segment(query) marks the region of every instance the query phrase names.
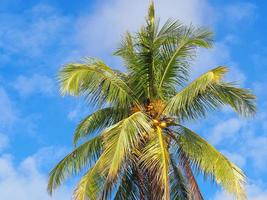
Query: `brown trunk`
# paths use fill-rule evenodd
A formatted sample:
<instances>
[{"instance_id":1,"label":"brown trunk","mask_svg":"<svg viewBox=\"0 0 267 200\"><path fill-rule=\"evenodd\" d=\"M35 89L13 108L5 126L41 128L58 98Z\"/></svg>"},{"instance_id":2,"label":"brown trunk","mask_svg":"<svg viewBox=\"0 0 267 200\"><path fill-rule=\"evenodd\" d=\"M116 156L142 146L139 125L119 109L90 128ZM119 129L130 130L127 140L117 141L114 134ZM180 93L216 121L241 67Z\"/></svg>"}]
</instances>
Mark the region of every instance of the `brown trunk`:
<instances>
[{"instance_id":1,"label":"brown trunk","mask_svg":"<svg viewBox=\"0 0 267 200\"><path fill-rule=\"evenodd\" d=\"M139 168L138 170L138 165L136 170L137 174L137 178L139 183L138 186L140 198L140 200L145 200L145 187L144 178L142 172L141 172Z\"/></svg>"}]
</instances>

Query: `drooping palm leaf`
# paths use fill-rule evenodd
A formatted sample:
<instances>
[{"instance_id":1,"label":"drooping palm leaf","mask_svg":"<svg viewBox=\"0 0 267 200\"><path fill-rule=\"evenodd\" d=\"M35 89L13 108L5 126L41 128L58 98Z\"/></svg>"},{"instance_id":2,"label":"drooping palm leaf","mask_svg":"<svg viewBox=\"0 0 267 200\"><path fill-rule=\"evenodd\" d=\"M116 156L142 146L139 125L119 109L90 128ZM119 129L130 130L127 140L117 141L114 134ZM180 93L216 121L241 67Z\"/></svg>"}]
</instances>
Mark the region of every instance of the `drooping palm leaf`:
<instances>
[{"instance_id":1,"label":"drooping palm leaf","mask_svg":"<svg viewBox=\"0 0 267 200\"><path fill-rule=\"evenodd\" d=\"M193 165L207 176L211 177L213 179L219 184L228 192L232 193L236 195L238 199L244 199L245 197L244 185L245 181L245 176L242 171L206 141L198 135L189 129L183 126L179 125L179 129L177 131L178 135L177 136L179 143L179 147L183 153L187 156L191 164Z\"/></svg>"},{"instance_id":2,"label":"drooping palm leaf","mask_svg":"<svg viewBox=\"0 0 267 200\"><path fill-rule=\"evenodd\" d=\"M77 189L79 195L86 190L88 197L98 195L96 192L96 187L97 183L94 179L98 180L98 178L94 178L100 173L105 178L105 183L103 192L102 197L105 198L109 195L111 190L114 185L117 178L118 174L121 169L123 165L124 160L128 157L134 147L138 142L137 140L145 133L151 129L146 116L141 112L137 112L125 119L112 126L106 130L102 133L104 144L104 148L103 152L95 165L88 173L81 185L82 188L86 188L85 190L81 189ZM93 189L90 189L91 185L93 185ZM87 192L91 190L93 192Z\"/></svg>"},{"instance_id":3,"label":"drooping palm leaf","mask_svg":"<svg viewBox=\"0 0 267 200\"><path fill-rule=\"evenodd\" d=\"M187 184L185 179L181 171L178 167L174 159L174 158L171 157L170 162L171 168L172 168L170 177L170 191L171 199L174 200L178 200L182 199L185 200L189 200L189 193Z\"/></svg>"},{"instance_id":4,"label":"drooping palm leaf","mask_svg":"<svg viewBox=\"0 0 267 200\"><path fill-rule=\"evenodd\" d=\"M169 178L169 174L170 158L167 146L167 142L165 136L164 136L161 128L157 127L155 131L157 134L144 149L144 151L140 161L145 169L147 169L150 171L157 171L154 178L160 182L162 186L163 195L162 196L163 199L168 200L170 199Z\"/></svg>"},{"instance_id":5,"label":"drooping palm leaf","mask_svg":"<svg viewBox=\"0 0 267 200\"><path fill-rule=\"evenodd\" d=\"M242 116L249 117L254 115L256 111L255 99L255 95L252 94L250 90L245 89L236 87L237 86L231 83L221 83L216 85L215 85L213 91L212 89L211 95L212 95L224 104L230 106L237 112Z\"/></svg>"},{"instance_id":6,"label":"drooping palm leaf","mask_svg":"<svg viewBox=\"0 0 267 200\"><path fill-rule=\"evenodd\" d=\"M104 139L100 136L97 136L78 147L59 162L56 166L50 173L49 181L48 186L48 190L51 195L54 190L54 189L61 185L64 180L69 177L69 176L78 174L80 172L91 163L93 162L99 157L103 147L102 144L102 139Z\"/></svg>"},{"instance_id":7,"label":"drooping palm leaf","mask_svg":"<svg viewBox=\"0 0 267 200\"><path fill-rule=\"evenodd\" d=\"M210 106L214 104L205 104L205 100L202 104L202 102L198 103L198 101L195 101L199 95L205 93L206 90L211 87L219 81L221 80L222 76L226 73L227 69L228 68L222 67L218 67L214 69L213 69L202 75L182 90L169 100L165 109L165 112L168 113L175 115L180 115L184 117L186 116L191 117L202 115L205 110L205 106ZM207 102L209 102L208 99Z\"/></svg>"},{"instance_id":8,"label":"drooping palm leaf","mask_svg":"<svg viewBox=\"0 0 267 200\"><path fill-rule=\"evenodd\" d=\"M131 170L125 170L124 174L122 175L120 184L114 196L114 200L139 200L138 193L138 188L137 183L138 185L137 175L134 170L130 169Z\"/></svg>"},{"instance_id":9,"label":"drooping palm leaf","mask_svg":"<svg viewBox=\"0 0 267 200\"><path fill-rule=\"evenodd\" d=\"M172 147L174 147L174 153L173 158L179 158L178 161L178 165L180 170L182 171L184 180L186 180L187 183L186 188L188 193L187 194L187 198L197 200L203 200L203 197L197 182L195 178L194 174L190 165L188 157L185 154L177 144L179 144L179 142L178 137L174 134L172 130L168 129L167 130L167 134L170 138L173 143L172 142Z\"/></svg>"},{"instance_id":10,"label":"drooping palm leaf","mask_svg":"<svg viewBox=\"0 0 267 200\"><path fill-rule=\"evenodd\" d=\"M225 83L221 80L223 76L228 69L224 67L218 67L204 74L195 80L189 85L179 92L173 97L169 100L164 112L178 116L179 120L192 119L196 119L205 115L209 110L213 110L222 106L223 105L228 105L232 106L235 110L241 114L248 115L255 113L255 96L250 93L250 91L243 89L235 87L229 83Z\"/></svg>"},{"instance_id":11,"label":"drooping palm leaf","mask_svg":"<svg viewBox=\"0 0 267 200\"><path fill-rule=\"evenodd\" d=\"M75 190L73 196L74 200L86 200L90 199L94 200L98 199L99 194L103 188L103 184L105 177L104 173L100 170L102 166L101 159L100 161L101 157L99 159L93 167L82 177Z\"/></svg>"},{"instance_id":12,"label":"drooping palm leaf","mask_svg":"<svg viewBox=\"0 0 267 200\"><path fill-rule=\"evenodd\" d=\"M60 89L62 94L79 95L86 95L88 100L92 103L102 106L106 103L114 103L117 105L128 106L132 103L138 104L138 100L134 98L134 94L132 91L122 79L110 68L101 61L97 60L89 60L83 64L77 63L69 64L62 68L59 74Z\"/></svg>"},{"instance_id":13,"label":"drooping palm leaf","mask_svg":"<svg viewBox=\"0 0 267 200\"><path fill-rule=\"evenodd\" d=\"M206 29L200 28L202 29L196 29L192 27L186 28L188 27L183 26L180 31L181 33L174 39L172 38L168 41L164 43L161 53L162 60L163 60L158 89L162 95L167 95L171 84L174 87L178 85L182 85L186 81L188 77L189 67L189 62L191 58L195 55L196 49L198 47L210 48L212 44L212 33Z\"/></svg>"},{"instance_id":14,"label":"drooping palm leaf","mask_svg":"<svg viewBox=\"0 0 267 200\"><path fill-rule=\"evenodd\" d=\"M181 149L180 152L180 158L181 156L180 163L181 163L180 165L184 168L184 172L185 172L188 183L190 187L189 188L191 192L190 191L190 196L195 200L204 200L204 199L201 192L198 184L191 167L188 158L184 154Z\"/></svg>"},{"instance_id":15,"label":"drooping palm leaf","mask_svg":"<svg viewBox=\"0 0 267 200\"><path fill-rule=\"evenodd\" d=\"M108 107L96 111L88 116L79 123L74 133L74 137L73 141L74 145L77 145L77 143L80 139L92 134L96 132L96 131L100 131L107 127L116 123L126 117L127 113L127 109L116 109L113 107Z\"/></svg>"},{"instance_id":16,"label":"drooping palm leaf","mask_svg":"<svg viewBox=\"0 0 267 200\"><path fill-rule=\"evenodd\" d=\"M123 165L123 161L127 158L133 149L138 144L138 140L143 137L144 134L150 131L151 127L147 117L142 112L138 112L125 119L118 125L116 129L111 132L115 134L107 134L107 137L105 139L105 150L102 155L108 158L110 164L105 185L108 194L110 188L113 186L116 179L119 171Z\"/></svg>"}]
</instances>

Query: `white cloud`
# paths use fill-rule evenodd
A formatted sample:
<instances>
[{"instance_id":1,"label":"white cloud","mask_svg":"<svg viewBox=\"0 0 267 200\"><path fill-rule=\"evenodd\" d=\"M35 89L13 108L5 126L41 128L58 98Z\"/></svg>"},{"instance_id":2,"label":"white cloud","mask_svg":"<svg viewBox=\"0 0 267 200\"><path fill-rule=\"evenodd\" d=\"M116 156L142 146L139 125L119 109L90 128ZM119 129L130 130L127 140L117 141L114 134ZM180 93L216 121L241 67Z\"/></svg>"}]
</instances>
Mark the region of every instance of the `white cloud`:
<instances>
[{"instance_id":1,"label":"white cloud","mask_svg":"<svg viewBox=\"0 0 267 200\"><path fill-rule=\"evenodd\" d=\"M6 146L7 148L9 144L9 140L8 136L2 133L0 133L0 152L6 148Z\"/></svg>"},{"instance_id":2,"label":"white cloud","mask_svg":"<svg viewBox=\"0 0 267 200\"><path fill-rule=\"evenodd\" d=\"M239 67L238 63L233 60L231 56L230 47L229 47L232 42L232 38L230 42L229 36L227 36L221 41L216 42L215 41L214 48L205 50L206 49L200 49L199 53L195 61L192 66L193 78L194 78L203 73L209 70L219 66L225 66L229 67L229 71L225 78L225 80L230 82L234 81L241 85L245 82L246 78L245 74L239 69ZM235 36L230 36L233 37Z\"/></svg>"},{"instance_id":3,"label":"white cloud","mask_svg":"<svg viewBox=\"0 0 267 200\"><path fill-rule=\"evenodd\" d=\"M122 35L127 31L137 31L140 26L145 23L144 17L147 11L149 1L139 0L134 1L128 0L110 0L112 1L101 2L95 9L95 11L87 16L81 16L77 26L77 40L84 49L86 54L93 55L103 55L103 53L109 53L106 55L111 55L112 51L116 48L120 41ZM155 3L157 16L160 16L162 23L169 17L179 19L183 22L188 23L192 23L196 25L203 25L212 23L212 9L207 1L190 0L186 1L178 0L166 0L162 1L158 0Z\"/></svg>"},{"instance_id":4,"label":"white cloud","mask_svg":"<svg viewBox=\"0 0 267 200\"><path fill-rule=\"evenodd\" d=\"M8 95L4 89L0 87L0 122L0 128L6 127L10 125L17 119L16 115L16 111L12 102Z\"/></svg>"},{"instance_id":5,"label":"white cloud","mask_svg":"<svg viewBox=\"0 0 267 200\"><path fill-rule=\"evenodd\" d=\"M42 163L38 163L38 159L43 159L41 158L37 159L36 155L27 157L17 166L14 165L13 160L11 155L0 155L0 189L1 199L6 200L8 199L17 200L66 200L71 199L72 193L71 189L65 186L56 192L54 196L50 197L46 191L47 181L47 174L45 174L38 169L38 165ZM55 155L50 155L50 159L55 159Z\"/></svg>"},{"instance_id":6,"label":"white cloud","mask_svg":"<svg viewBox=\"0 0 267 200\"><path fill-rule=\"evenodd\" d=\"M239 167L241 168L245 167L246 163L246 157L240 154L224 150L223 150L220 152L228 158L228 159Z\"/></svg>"},{"instance_id":7,"label":"white cloud","mask_svg":"<svg viewBox=\"0 0 267 200\"><path fill-rule=\"evenodd\" d=\"M243 156L252 161L252 166L258 170L254 172L256 173L254 174L259 175L260 172L261 173L265 172L266 174L267 156L267 134L265 133L257 135L255 132L254 134L249 136L245 139L245 144L244 142L242 149L241 147L241 152Z\"/></svg>"},{"instance_id":8,"label":"white cloud","mask_svg":"<svg viewBox=\"0 0 267 200\"><path fill-rule=\"evenodd\" d=\"M39 167L43 169L45 169L46 166L51 166L55 164L55 160L59 160L68 153L68 149L63 147L57 148L49 146L50 147L44 147L40 149L33 155L31 157L36 163L37 167ZM51 159L52 158L54 159Z\"/></svg>"},{"instance_id":9,"label":"white cloud","mask_svg":"<svg viewBox=\"0 0 267 200\"><path fill-rule=\"evenodd\" d=\"M237 118L231 118L224 120L216 120L211 123L217 124L209 131L209 134L205 134L209 141L213 144L219 147L226 156L240 167L244 168L248 166L252 167L256 171L248 171L250 175L257 176L261 174L266 173L265 169L267 164L267 134L266 123L267 117L265 113L260 111L255 119L245 120Z\"/></svg>"},{"instance_id":10,"label":"white cloud","mask_svg":"<svg viewBox=\"0 0 267 200\"><path fill-rule=\"evenodd\" d=\"M122 0L113 0L111 1L103 2L95 8L95 12L91 12L88 16L81 16L77 24L77 41L81 47L84 55L94 56L104 58L109 57L116 48L120 41L121 37L126 31L135 32L144 22L144 17L146 14L149 1L137 0L138 1ZM187 1L173 0L162 1L158 0L155 1L156 13L160 17L162 22L169 18L179 19L183 22L188 24L213 26L216 21L213 7L207 1L191 0ZM222 41L216 42L213 49L209 50L201 50L193 66L193 77L194 77L212 68L222 65L230 67L230 72L227 76L227 80L232 81L236 81L241 84L243 84L246 78L245 76L239 68L238 63L234 62L231 57L231 53L229 47L229 43L232 43L239 39L233 35L228 36ZM108 60L117 67L116 59Z\"/></svg>"},{"instance_id":11,"label":"white cloud","mask_svg":"<svg viewBox=\"0 0 267 200\"><path fill-rule=\"evenodd\" d=\"M255 17L256 6L254 4L246 2L241 2L243 3L239 3L231 4L229 5L224 8L225 15L228 19L229 20L233 23L234 22L239 22L245 20L246 20L247 23L249 19L250 20Z\"/></svg>"},{"instance_id":12,"label":"white cloud","mask_svg":"<svg viewBox=\"0 0 267 200\"><path fill-rule=\"evenodd\" d=\"M77 122L77 123L91 112L94 110L94 109L87 104L83 102L85 100L83 99L79 99L76 103L75 105L68 114L67 117L70 121ZM88 109L83 109L86 108L87 108L88 107Z\"/></svg>"},{"instance_id":13,"label":"white cloud","mask_svg":"<svg viewBox=\"0 0 267 200\"><path fill-rule=\"evenodd\" d=\"M254 184L256 183L250 183L246 188L247 192L248 200L266 200L267 198L267 187L264 187L258 186L262 184L260 183ZM213 200L232 200L236 199L232 196L222 191L219 192L218 191L212 199Z\"/></svg>"},{"instance_id":14,"label":"white cloud","mask_svg":"<svg viewBox=\"0 0 267 200\"><path fill-rule=\"evenodd\" d=\"M48 95L52 95L55 91L56 87L55 86L54 80L49 77L44 75L34 74L31 77L21 76L18 77L12 84L19 94L24 97L29 96L34 93Z\"/></svg>"},{"instance_id":15,"label":"white cloud","mask_svg":"<svg viewBox=\"0 0 267 200\"><path fill-rule=\"evenodd\" d=\"M25 10L18 14L14 14L2 12L0 15L1 19L0 26L1 26L0 33L1 40L0 41L0 48L3 49L3 54L1 62L7 61L11 60L8 58L15 55L31 57L34 58L45 54L47 49L56 43L58 46L63 45L68 41L63 40L62 34L65 35L64 39L68 36L69 26L72 19L68 17L62 15L56 10L52 7L45 5L40 4L28 10ZM25 65L25 61L23 59L19 65ZM47 60L39 60L39 63L43 63ZM54 52L55 55L58 52ZM19 56L17 61L18 63Z\"/></svg>"},{"instance_id":16,"label":"white cloud","mask_svg":"<svg viewBox=\"0 0 267 200\"><path fill-rule=\"evenodd\" d=\"M73 109L75 110L70 111L67 116L67 118L71 121L75 120L77 117L79 113L78 114L79 110L77 109Z\"/></svg>"},{"instance_id":17,"label":"white cloud","mask_svg":"<svg viewBox=\"0 0 267 200\"><path fill-rule=\"evenodd\" d=\"M222 142L226 142L228 143L231 141L232 144L234 138L237 138L237 135L236 135L240 130L243 124L243 123L240 119L234 118L232 118L225 121L221 121L217 122L217 124L213 129L209 137L209 142L210 140L212 144L216 145Z\"/></svg>"}]
</instances>

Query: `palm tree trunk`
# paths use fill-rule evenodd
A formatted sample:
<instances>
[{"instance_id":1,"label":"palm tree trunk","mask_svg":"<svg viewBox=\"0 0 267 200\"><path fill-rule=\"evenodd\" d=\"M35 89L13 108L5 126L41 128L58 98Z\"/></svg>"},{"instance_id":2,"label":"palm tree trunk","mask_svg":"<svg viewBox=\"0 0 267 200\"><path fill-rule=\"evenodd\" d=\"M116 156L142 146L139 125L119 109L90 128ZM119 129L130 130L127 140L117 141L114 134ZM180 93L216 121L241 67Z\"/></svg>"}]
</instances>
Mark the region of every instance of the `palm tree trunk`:
<instances>
[{"instance_id":1,"label":"palm tree trunk","mask_svg":"<svg viewBox=\"0 0 267 200\"><path fill-rule=\"evenodd\" d=\"M204 200L204 199L201 192L197 182L195 178L189 163L189 161L188 159L184 154L182 160L181 166L182 165L185 171L185 173L187 177L187 179L190 185L190 188L192 192L192 199L197 200Z\"/></svg>"},{"instance_id":2,"label":"palm tree trunk","mask_svg":"<svg viewBox=\"0 0 267 200\"><path fill-rule=\"evenodd\" d=\"M138 186L140 198L140 200L145 200L145 188L144 177L140 169L137 167L136 171L137 173L137 178L139 183Z\"/></svg>"}]
</instances>

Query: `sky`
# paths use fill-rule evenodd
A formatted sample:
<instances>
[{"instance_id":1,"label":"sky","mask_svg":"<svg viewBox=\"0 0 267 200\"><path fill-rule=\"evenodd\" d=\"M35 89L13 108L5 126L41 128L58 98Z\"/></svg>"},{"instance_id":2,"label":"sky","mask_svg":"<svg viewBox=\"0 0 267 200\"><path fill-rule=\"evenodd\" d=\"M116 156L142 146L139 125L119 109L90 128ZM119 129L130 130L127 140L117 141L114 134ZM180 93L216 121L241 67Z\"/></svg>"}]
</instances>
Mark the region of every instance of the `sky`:
<instances>
[{"instance_id":1,"label":"sky","mask_svg":"<svg viewBox=\"0 0 267 200\"><path fill-rule=\"evenodd\" d=\"M49 170L68 152L72 149L72 135L76 124L93 110L80 99L71 97L63 97L59 95L56 77L59 69L68 62L78 61L87 56L97 57L104 60L109 65L116 69L122 69L121 60L111 55L118 45L122 35L128 30L135 32L143 23L148 4L148 0L81 0L77 1L65 0L26 0L0 0L0 194L1 200L66 200L71 199L73 184L77 181L77 177L63 185L52 198L45 192ZM215 41L214 48L210 50L199 50L197 59L192 63L192 78L210 69L220 65L229 66L230 70L227 80L236 81L243 87L251 89L257 96L257 114L254 118L246 119L241 118L226 107L219 112L211 113L208 118L188 123L189 127L197 132L244 170L247 176L247 191L249 200L262 200L267 199L267 115L267 95L266 91L267 81L266 63L267 59L267 12L267 2L263 0L246 1L218 0L155 0L157 16L163 21L169 18L176 18L187 24L209 27L215 34ZM200 186L206 200L230 200L234 198L226 194L217 185L206 183L199 177Z\"/></svg>"}]
</instances>

